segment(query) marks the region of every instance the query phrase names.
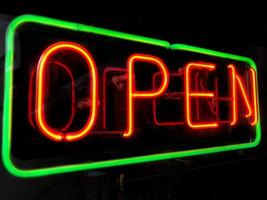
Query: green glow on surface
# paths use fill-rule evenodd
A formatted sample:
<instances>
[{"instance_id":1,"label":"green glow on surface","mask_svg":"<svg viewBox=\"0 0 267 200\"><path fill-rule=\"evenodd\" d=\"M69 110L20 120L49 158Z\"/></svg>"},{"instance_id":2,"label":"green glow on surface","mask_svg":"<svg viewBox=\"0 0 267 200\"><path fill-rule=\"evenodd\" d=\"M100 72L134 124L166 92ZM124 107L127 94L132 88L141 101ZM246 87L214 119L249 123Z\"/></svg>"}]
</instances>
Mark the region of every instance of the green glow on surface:
<instances>
[{"instance_id":1,"label":"green glow on surface","mask_svg":"<svg viewBox=\"0 0 267 200\"><path fill-rule=\"evenodd\" d=\"M167 49L187 51L199 53L222 58L226 58L249 63L256 71L255 62L249 58L221 52L206 49L182 44L178 44L170 45L168 42L141 36L104 29L70 22L32 15L23 15L14 19L10 24L6 32L5 69L4 92L4 101L3 128L2 151L2 157L4 165L9 172L15 176L20 177L36 177L77 171L97 169L101 168L126 165L149 162L169 159L193 156L241 149L250 148L257 146L261 139L261 134L260 117L256 127L256 136L253 142L247 143L214 147L204 148L198 149L156 154L118 159L88 163L66 165L34 169L21 169L15 166L12 161L11 151L12 115L13 80L14 54L14 40L16 29L23 24L28 23L34 23L77 31L90 33L137 42L163 47Z\"/></svg>"},{"instance_id":2,"label":"green glow on surface","mask_svg":"<svg viewBox=\"0 0 267 200\"><path fill-rule=\"evenodd\" d=\"M170 47L171 50L178 50L192 52L207 55L221 58L230 59L238 61L247 62L251 67L257 71L256 65L254 61L250 58L233 54L217 51L194 46L183 44L172 44Z\"/></svg>"}]
</instances>

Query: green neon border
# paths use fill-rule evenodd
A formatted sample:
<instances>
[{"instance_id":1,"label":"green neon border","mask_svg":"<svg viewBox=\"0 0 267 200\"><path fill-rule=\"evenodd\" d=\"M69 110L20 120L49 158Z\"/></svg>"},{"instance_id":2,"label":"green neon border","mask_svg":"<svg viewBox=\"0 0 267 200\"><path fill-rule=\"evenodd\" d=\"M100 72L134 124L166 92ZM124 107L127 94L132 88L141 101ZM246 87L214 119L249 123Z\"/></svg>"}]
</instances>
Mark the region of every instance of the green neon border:
<instances>
[{"instance_id":1,"label":"green neon border","mask_svg":"<svg viewBox=\"0 0 267 200\"><path fill-rule=\"evenodd\" d=\"M94 163L86 163L65 165L35 169L20 169L13 164L11 157L11 144L12 112L13 80L14 38L16 29L23 24L28 23L36 23L55 27L84 32L132 41L158 46L168 49L175 50L180 50L194 52L222 58L227 58L239 61L243 61L249 63L256 71L256 65L254 61L249 58L221 52L206 49L182 44L177 44L171 45L169 42L141 36L125 33L75 23L33 15L22 15L11 21L6 33L6 48L4 90L3 130L2 147L2 157L5 168L14 176L27 178L32 177L36 177L71 172L96 169L107 167L119 166L163 160L177 158L193 156L235 150L255 147L260 143L261 137L260 117L256 127L256 135L254 141L247 143L238 144L197 149L165 153L147 155L127 158L93 162Z\"/></svg>"}]
</instances>

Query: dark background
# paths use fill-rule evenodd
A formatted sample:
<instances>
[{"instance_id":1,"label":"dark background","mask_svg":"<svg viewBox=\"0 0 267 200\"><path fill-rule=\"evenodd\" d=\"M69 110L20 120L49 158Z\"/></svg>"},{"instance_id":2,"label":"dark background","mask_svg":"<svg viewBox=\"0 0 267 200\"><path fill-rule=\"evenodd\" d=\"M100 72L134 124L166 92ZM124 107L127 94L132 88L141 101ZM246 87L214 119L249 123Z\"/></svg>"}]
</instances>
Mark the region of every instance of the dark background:
<instances>
[{"instance_id":1,"label":"dark background","mask_svg":"<svg viewBox=\"0 0 267 200\"><path fill-rule=\"evenodd\" d=\"M236 4L224 2L215 2L211 4L197 3L193 1L171 3L166 1L162 2L143 2L131 1L118 4L100 1L100 6L93 5L93 1L71 1L73 2L37 1L30 1L22 3L15 3L10 6L0 6L0 14L15 16L28 13L41 15L127 32L165 40L172 43L179 42L243 55L251 57L255 60L258 66L262 130L263 138L260 146L255 149L249 150L216 154L204 156L138 165L107 169L99 171L77 173L40 178L28 179L21 179L15 178L8 174L0 163L0 199L86 199L228 199L267 199L266 183L267 177L267 148L265 135L267 110L265 104L266 100L266 59L267 15L263 5L258 5L254 3L242 3ZM3 65L3 57L1 57L0 64ZM4 48L1 48L1 56Z\"/></svg>"}]
</instances>

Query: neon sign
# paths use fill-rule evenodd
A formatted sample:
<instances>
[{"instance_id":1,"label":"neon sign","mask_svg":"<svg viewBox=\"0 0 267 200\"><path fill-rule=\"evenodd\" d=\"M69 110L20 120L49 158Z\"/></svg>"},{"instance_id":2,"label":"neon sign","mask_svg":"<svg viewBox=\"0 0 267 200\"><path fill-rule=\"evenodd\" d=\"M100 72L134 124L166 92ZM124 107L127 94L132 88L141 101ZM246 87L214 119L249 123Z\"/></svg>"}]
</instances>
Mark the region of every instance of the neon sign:
<instances>
[{"instance_id":1,"label":"neon sign","mask_svg":"<svg viewBox=\"0 0 267 200\"><path fill-rule=\"evenodd\" d=\"M260 141L261 132L260 128L256 65L250 58L181 44L170 44L165 41L54 19L31 15L26 15L15 18L10 24L6 36L5 84L2 156L5 167L13 174L20 177L30 177L124 165L235 150L255 147ZM15 39L18 35L22 40L20 46L36 51L22 52L20 62L14 62L16 52ZM65 158L60 161L48 161L49 166L37 164L31 166L27 164L29 160L57 160L54 158ZM38 38L31 37L38 32ZM34 41L25 43L28 39Z\"/></svg>"}]
</instances>

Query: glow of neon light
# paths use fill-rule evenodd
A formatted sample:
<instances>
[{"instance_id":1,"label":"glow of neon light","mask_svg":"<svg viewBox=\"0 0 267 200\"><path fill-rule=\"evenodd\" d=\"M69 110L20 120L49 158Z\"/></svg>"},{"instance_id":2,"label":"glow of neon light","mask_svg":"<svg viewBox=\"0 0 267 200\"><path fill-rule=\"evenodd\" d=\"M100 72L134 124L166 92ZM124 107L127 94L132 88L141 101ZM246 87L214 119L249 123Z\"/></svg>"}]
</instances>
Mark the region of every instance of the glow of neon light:
<instances>
[{"instance_id":1,"label":"glow of neon light","mask_svg":"<svg viewBox=\"0 0 267 200\"><path fill-rule=\"evenodd\" d=\"M260 115L258 115L258 119L255 127L256 131L255 138L249 142L195 149L147 155L133 157L129 157L112 160L108 160L84 163L38 168L40 169L24 169L17 166L13 163L11 154L12 128L13 90L13 79L14 57L15 44L14 40L17 29L24 24L29 23L34 23L52 27L60 28L75 31L80 31L84 33L92 33L99 35L118 38L163 47L175 51L184 51L207 55L214 57L225 58L248 63L256 71L256 63L250 58L213 50L202 48L184 44L176 44L170 45L168 42L159 40L142 37L130 34L119 35L120 32L113 31L108 33L100 29L96 29L93 27L51 18L33 15L24 15L14 18L9 25L6 33L5 58L4 95L3 107L2 146L2 156L3 164L10 173L15 176L24 178L44 176L48 175L73 172L119 166L156 161L178 158L195 156L199 155L231 151L256 147L261 142L261 130ZM257 77L255 73L255 85L257 89ZM259 101L257 95L255 103ZM258 102L258 111L260 110Z\"/></svg>"},{"instance_id":2,"label":"glow of neon light","mask_svg":"<svg viewBox=\"0 0 267 200\"><path fill-rule=\"evenodd\" d=\"M257 86L256 73L255 69L250 68L250 70L252 78L252 82L253 98L253 102L254 118L251 122L252 127L253 126L257 124L258 120L258 106L257 95L258 97L257 90Z\"/></svg>"},{"instance_id":3,"label":"glow of neon light","mask_svg":"<svg viewBox=\"0 0 267 200\"><path fill-rule=\"evenodd\" d=\"M129 57L127 62L128 74L128 126L127 130L123 135L124 137L128 137L132 136L134 127L134 100L132 99L148 99L155 98L163 94L167 88L169 80L169 74L166 66L164 62L160 59L154 56L142 54L134 54L130 56ZM162 83L160 87L151 91L136 91L135 87L134 74L134 65L136 61L141 62L145 62L153 64L158 67L161 72L162 76Z\"/></svg>"},{"instance_id":4,"label":"glow of neon light","mask_svg":"<svg viewBox=\"0 0 267 200\"><path fill-rule=\"evenodd\" d=\"M67 130L71 124L73 120L75 112L75 87L74 78L71 72L66 65L62 63L57 61L53 61L56 65L60 67L66 71L71 80L71 113L69 119L65 125L59 130L63 131ZM34 105L32 104L33 94L33 86L34 74L36 70L37 69L33 69L30 73L29 85L28 102L28 120L30 124L34 129L35 127L33 120L32 112L34 109Z\"/></svg>"},{"instance_id":5,"label":"glow of neon light","mask_svg":"<svg viewBox=\"0 0 267 200\"><path fill-rule=\"evenodd\" d=\"M248 96L245 90L242 82L240 76L236 75L236 79L238 84L237 84L239 87L241 91L242 96L245 102L247 110L247 115L246 113L245 117L250 117L252 115L252 111L248 98Z\"/></svg>"},{"instance_id":6,"label":"glow of neon light","mask_svg":"<svg viewBox=\"0 0 267 200\"><path fill-rule=\"evenodd\" d=\"M214 96L214 94L210 92L209 93L199 92L191 92L190 88L191 78L190 80L190 75L191 69L195 69L206 70L210 71L215 70L216 66L212 64L198 63L189 63L186 65L185 74L185 80L184 78L185 84L184 82L185 88L185 101L186 117L186 121L188 125L192 128L198 129L199 128L211 128L218 127L218 123L211 122L193 123L191 119L191 100L190 102L191 97L196 97L209 98Z\"/></svg>"},{"instance_id":7,"label":"glow of neon light","mask_svg":"<svg viewBox=\"0 0 267 200\"><path fill-rule=\"evenodd\" d=\"M58 142L64 140L69 142L78 140L84 137L89 134L94 124L96 119L97 105L97 72L95 63L90 53L84 48L77 44L68 42L60 42L51 45L44 51L39 60L37 68L36 79L36 120L38 127L43 134L50 139ZM85 60L90 70L91 74L90 78L90 82L91 90L90 88L91 95L90 95L92 103L91 112L85 125L81 130L73 132L68 132L65 134L61 131L53 129L54 128L49 127L45 120L44 108L45 102L44 103L45 89L45 82L44 77L45 69L49 60L50 56L51 56L63 50L66 50L75 52L82 56Z\"/></svg>"},{"instance_id":8,"label":"glow of neon light","mask_svg":"<svg viewBox=\"0 0 267 200\"><path fill-rule=\"evenodd\" d=\"M231 92L232 96L231 94L232 100L232 119L230 124L233 126L237 123L237 105L236 98L237 94L236 89L236 77L235 79L236 75L235 68L233 65L229 65L228 68L230 71L231 81L230 86L231 84Z\"/></svg>"},{"instance_id":9,"label":"glow of neon light","mask_svg":"<svg viewBox=\"0 0 267 200\"><path fill-rule=\"evenodd\" d=\"M71 113L68 122L59 130L63 131L67 130L71 124L73 120L75 112L75 87L74 78L71 72L68 68L67 66L60 62L56 61L53 62L66 71L71 80ZM29 90L28 97L28 120L30 124L34 129L35 127L33 120L32 112L34 109L34 105L32 104L33 94L33 86L34 74L36 70L35 68L30 72L29 85L28 92Z\"/></svg>"},{"instance_id":10,"label":"glow of neon light","mask_svg":"<svg viewBox=\"0 0 267 200\"><path fill-rule=\"evenodd\" d=\"M240 89L241 93L247 109L247 113L245 117L247 117L247 118L252 116L252 107L250 102L249 101L248 95L245 89L241 80L241 78L236 72L235 66L234 65L230 65L227 67L231 70L230 74L231 73L232 96L233 100L232 107L232 116L233 116L232 120L231 125L235 125L237 122L237 116L238 108L236 86L238 85ZM251 125L255 125L258 119L258 108L257 104L256 79L256 74L254 69L250 68L249 71L251 75L250 75L252 79L252 85L253 105L253 119L251 123Z\"/></svg>"}]
</instances>

